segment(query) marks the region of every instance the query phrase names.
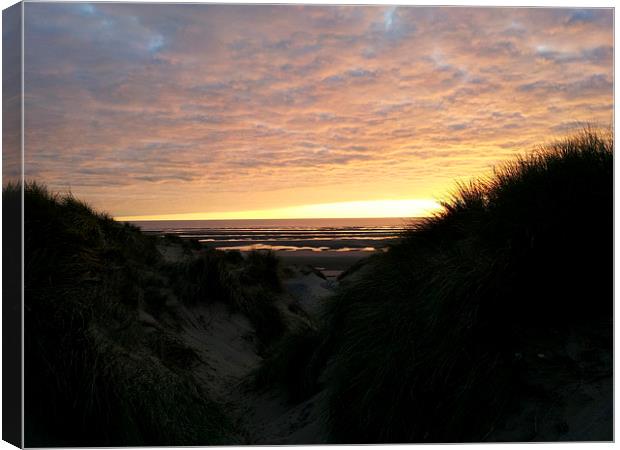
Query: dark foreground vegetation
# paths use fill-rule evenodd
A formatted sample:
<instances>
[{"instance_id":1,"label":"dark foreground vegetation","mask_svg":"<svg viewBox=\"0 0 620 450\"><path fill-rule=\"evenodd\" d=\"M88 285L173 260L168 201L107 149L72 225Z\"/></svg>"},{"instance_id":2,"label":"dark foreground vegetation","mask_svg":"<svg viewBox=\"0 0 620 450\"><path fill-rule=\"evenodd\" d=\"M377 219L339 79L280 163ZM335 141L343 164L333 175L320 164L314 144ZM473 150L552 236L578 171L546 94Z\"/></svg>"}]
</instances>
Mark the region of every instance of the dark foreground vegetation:
<instances>
[{"instance_id":1,"label":"dark foreground vegetation","mask_svg":"<svg viewBox=\"0 0 620 450\"><path fill-rule=\"evenodd\" d=\"M204 386L195 379L190 370L198 356L180 340L176 332L172 304L223 302L232 310L245 313L258 330L259 345L263 347L285 330L281 319L271 300L280 288L277 282L277 261L271 254L255 254L246 260L240 255L205 250L192 254L192 244L183 247L187 257L180 263L165 262L156 247L157 237L147 236L131 225L118 223L69 195L63 196L51 194L42 186L32 183L25 185L25 382L26 446L195 445L219 444L240 442L239 432ZM19 201L21 187L12 185L4 190L4 202ZM144 312L168 326L145 326L139 319Z\"/></svg>"},{"instance_id":2,"label":"dark foreground vegetation","mask_svg":"<svg viewBox=\"0 0 620 450\"><path fill-rule=\"evenodd\" d=\"M611 365L613 290L613 137L588 132L541 149L534 154L498 167L492 176L460 186L441 213L409 231L389 252L374 257L342 280L340 288L319 325L288 337L257 375L258 384L276 380L286 386L292 401L299 401L325 389L329 403L325 407L331 443L454 442L515 440L612 439ZM609 391L587 406L583 393L603 378ZM571 410L587 415L584 420Z\"/></svg>"},{"instance_id":3,"label":"dark foreground vegetation","mask_svg":"<svg viewBox=\"0 0 620 450\"><path fill-rule=\"evenodd\" d=\"M243 420L233 420L214 388L198 379L194 369L201 358L183 339L177 308L218 303L247 318L255 333L256 352L265 359L247 385L259 390L283 388L293 406L316 396L327 431L325 440L334 443L454 442L520 440L611 439L611 367L613 287L613 138L586 132L498 168L491 177L460 186L442 213L411 229L388 252L374 256L348 271L320 317L314 319L301 311L294 327L273 301L283 293L278 259L271 253L222 253L170 237L146 236L136 227L116 222L69 195L54 195L35 182L25 185L25 442L26 446L201 445L248 443L243 436ZM20 202L19 186L10 186L3 193L3 202ZM175 247L182 254L177 260L165 257L161 245Z\"/></svg>"}]
</instances>

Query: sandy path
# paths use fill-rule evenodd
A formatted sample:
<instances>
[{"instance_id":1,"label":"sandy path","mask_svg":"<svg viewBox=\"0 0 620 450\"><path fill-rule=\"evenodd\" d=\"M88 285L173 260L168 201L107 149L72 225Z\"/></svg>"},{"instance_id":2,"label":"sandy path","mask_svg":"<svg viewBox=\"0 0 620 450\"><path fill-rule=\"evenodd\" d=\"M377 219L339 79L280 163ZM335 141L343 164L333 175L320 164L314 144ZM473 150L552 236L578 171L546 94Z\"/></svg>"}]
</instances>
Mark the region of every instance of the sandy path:
<instances>
[{"instance_id":1,"label":"sandy path","mask_svg":"<svg viewBox=\"0 0 620 450\"><path fill-rule=\"evenodd\" d=\"M297 406L289 404L284 393L276 387L259 393L247 386L253 371L259 367L262 359L257 353L254 329L245 316L230 311L223 303L189 307L178 305L176 315L181 321L180 338L199 355L200 363L193 368L193 372L214 399L224 406L228 415L235 421L242 435L243 444L321 443L325 440L324 427L318 406L321 402L321 393ZM327 281L313 272L293 268L292 275L284 281L285 294L282 301L295 302L310 314L314 313L323 299L332 293L333 282Z\"/></svg>"}]
</instances>

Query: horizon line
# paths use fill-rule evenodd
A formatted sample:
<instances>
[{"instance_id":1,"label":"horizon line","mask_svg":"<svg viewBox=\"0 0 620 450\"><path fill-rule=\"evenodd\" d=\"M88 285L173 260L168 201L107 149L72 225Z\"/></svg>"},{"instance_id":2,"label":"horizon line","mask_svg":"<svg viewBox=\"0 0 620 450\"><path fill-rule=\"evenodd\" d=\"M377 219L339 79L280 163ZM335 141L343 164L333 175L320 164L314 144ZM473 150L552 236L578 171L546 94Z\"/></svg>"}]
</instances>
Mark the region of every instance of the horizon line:
<instances>
[{"instance_id":1,"label":"horizon line","mask_svg":"<svg viewBox=\"0 0 620 450\"><path fill-rule=\"evenodd\" d=\"M429 214L424 216L390 216L384 217L380 216L358 217L285 217L263 218L231 218L219 219L215 218L205 219L139 219L131 217L128 219L124 217L113 217L114 220L124 222L155 222L178 221L213 221L211 222L220 221L259 221L282 220L353 220L376 219L401 219L405 220L410 219L421 219L431 217Z\"/></svg>"},{"instance_id":2,"label":"horizon line","mask_svg":"<svg viewBox=\"0 0 620 450\"><path fill-rule=\"evenodd\" d=\"M210 213L205 212L189 213L113 216L115 220L124 222L147 221L203 220L285 220L330 219L365 219L410 218L427 217L441 209L441 205L434 199L400 199L398 200L379 200L327 203L303 205L282 208Z\"/></svg>"}]
</instances>

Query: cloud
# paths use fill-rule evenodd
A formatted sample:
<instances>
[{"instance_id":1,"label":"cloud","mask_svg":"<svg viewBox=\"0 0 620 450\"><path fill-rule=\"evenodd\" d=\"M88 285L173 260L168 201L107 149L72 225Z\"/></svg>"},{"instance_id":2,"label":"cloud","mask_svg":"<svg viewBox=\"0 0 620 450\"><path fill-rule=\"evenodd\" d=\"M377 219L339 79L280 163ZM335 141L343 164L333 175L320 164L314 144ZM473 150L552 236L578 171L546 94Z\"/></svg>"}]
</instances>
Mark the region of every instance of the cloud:
<instances>
[{"instance_id":1,"label":"cloud","mask_svg":"<svg viewBox=\"0 0 620 450\"><path fill-rule=\"evenodd\" d=\"M517 89L522 92L534 92L545 95L560 94L567 98L573 99L586 97L601 94L609 96L612 94L613 86L613 82L608 79L607 75L601 74L594 74L584 78L579 79L569 82L556 82L544 80L537 81L520 85Z\"/></svg>"},{"instance_id":2,"label":"cloud","mask_svg":"<svg viewBox=\"0 0 620 450\"><path fill-rule=\"evenodd\" d=\"M605 23L609 25L611 21L611 16L609 13L609 9L578 9L570 11L567 21L568 25L582 24L601 23Z\"/></svg>"},{"instance_id":3,"label":"cloud","mask_svg":"<svg viewBox=\"0 0 620 450\"><path fill-rule=\"evenodd\" d=\"M551 130L556 133L562 133L573 132L581 130L588 126L588 122L578 121L566 121L551 127Z\"/></svg>"},{"instance_id":4,"label":"cloud","mask_svg":"<svg viewBox=\"0 0 620 450\"><path fill-rule=\"evenodd\" d=\"M47 182L53 190L67 188L113 214L147 214L271 207L315 202L365 200L378 197L425 198L441 195L455 179L477 174L511 154L571 128L566 124L586 121L607 124L613 114L613 35L611 10L348 6L77 3L30 3L26 4L26 166L29 175Z\"/></svg>"},{"instance_id":5,"label":"cloud","mask_svg":"<svg viewBox=\"0 0 620 450\"><path fill-rule=\"evenodd\" d=\"M602 66L609 66L613 58L613 46L602 45L591 48L586 48L575 51L560 51L554 50L544 47L540 47L535 51L538 58L558 64L590 64Z\"/></svg>"}]
</instances>

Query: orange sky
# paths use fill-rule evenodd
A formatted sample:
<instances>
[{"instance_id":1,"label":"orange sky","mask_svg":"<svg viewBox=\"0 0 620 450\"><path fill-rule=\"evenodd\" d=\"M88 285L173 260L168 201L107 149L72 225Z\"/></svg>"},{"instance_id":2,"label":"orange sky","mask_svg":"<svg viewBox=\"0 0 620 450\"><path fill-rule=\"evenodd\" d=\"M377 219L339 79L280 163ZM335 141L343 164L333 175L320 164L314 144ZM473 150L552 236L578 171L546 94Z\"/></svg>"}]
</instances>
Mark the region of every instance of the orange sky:
<instances>
[{"instance_id":1,"label":"orange sky","mask_svg":"<svg viewBox=\"0 0 620 450\"><path fill-rule=\"evenodd\" d=\"M25 64L26 176L46 182L53 190L67 190L117 217L157 216L204 218L354 216L412 216L424 213L459 180L488 171L491 166L533 146L581 127L588 122L608 127L613 113L613 47L612 10L342 6L285 6L26 3Z\"/></svg>"}]
</instances>

